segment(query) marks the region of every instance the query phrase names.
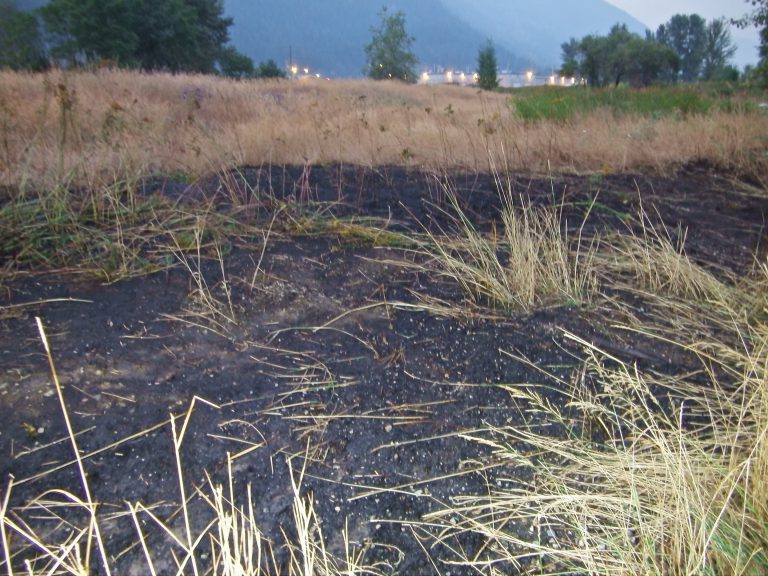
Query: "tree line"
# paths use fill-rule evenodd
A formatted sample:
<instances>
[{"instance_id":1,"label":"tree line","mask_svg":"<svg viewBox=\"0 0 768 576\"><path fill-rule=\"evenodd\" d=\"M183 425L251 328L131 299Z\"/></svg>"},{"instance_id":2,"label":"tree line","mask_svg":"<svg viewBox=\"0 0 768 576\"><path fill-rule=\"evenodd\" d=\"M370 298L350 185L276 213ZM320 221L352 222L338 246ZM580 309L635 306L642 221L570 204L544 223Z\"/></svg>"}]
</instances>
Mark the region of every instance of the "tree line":
<instances>
[{"instance_id":1,"label":"tree line","mask_svg":"<svg viewBox=\"0 0 768 576\"><path fill-rule=\"evenodd\" d=\"M760 80L764 85L768 85L768 0L744 0L752 6L752 12L739 19L733 21L734 24L741 28L746 28L754 26L759 29L760 42L759 47L759 63L753 71L754 76Z\"/></svg>"},{"instance_id":2,"label":"tree line","mask_svg":"<svg viewBox=\"0 0 768 576\"><path fill-rule=\"evenodd\" d=\"M234 77L283 75L282 71L271 60L255 66L251 59L229 44L229 28L233 23L231 18L224 16L223 0L53 0L32 13L20 10L13 0L0 0L0 68L40 70L50 65L74 66L103 62L131 68L180 72L219 73Z\"/></svg>"},{"instance_id":3,"label":"tree line","mask_svg":"<svg viewBox=\"0 0 768 576\"><path fill-rule=\"evenodd\" d=\"M385 6L379 13L379 24L371 28L371 41L364 48L366 59L365 74L372 79L379 80L392 79L414 84L418 77L415 70L418 60L412 49L414 38L407 32L405 15L401 10L390 14ZM486 46L480 49L478 55L478 85L485 90L492 90L498 87L497 68L495 50L489 39Z\"/></svg>"},{"instance_id":4,"label":"tree line","mask_svg":"<svg viewBox=\"0 0 768 576\"><path fill-rule=\"evenodd\" d=\"M674 16L655 31L647 31L645 37L629 32L625 26L615 26L607 36L588 35L580 40L572 39L561 46L563 63L561 73L570 76L576 76L594 85L600 86L625 82L631 85L644 86L655 83L690 82L716 80L739 80L739 71L730 61L736 50L730 31L731 24L741 28L757 27L760 35L759 61L756 67L747 67L742 76L763 85L768 85L768 0L744 0L753 9L741 18L728 21L724 18L714 19L708 22L697 14Z\"/></svg>"},{"instance_id":5,"label":"tree line","mask_svg":"<svg viewBox=\"0 0 768 576\"><path fill-rule=\"evenodd\" d=\"M607 35L589 35L579 40L573 38L561 46L563 63L559 73L565 76L576 77L591 85L600 86L626 84L642 87L660 83L690 82L720 80L739 80L740 72L730 61L736 50L730 31L731 23L743 27L755 25L761 29L760 64L751 74L764 82L768 80L768 0L746 0L753 8L753 12L732 23L721 17L708 22L697 14L674 16L655 31L647 31L644 37L629 31L626 25L616 24ZM418 61L410 49L414 39L406 32L404 13L388 14L385 8L380 14L380 25L371 29L373 39L365 48L367 59L366 74L373 79L395 79L414 82L416 78L414 67ZM478 84L481 88L490 90L498 87L495 53L491 41L479 50L477 62Z\"/></svg>"},{"instance_id":6,"label":"tree line","mask_svg":"<svg viewBox=\"0 0 768 576\"><path fill-rule=\"evenodd\" d=\"M33 13L20 10L14 0L0 0L0 68L40 70L53 64L67 66L104 62L138 69L214 73L237 77L261 77L284 76L284 72L271 59L257 66L228 42L232 19L224 15L223 0L53 0ZM573 38L562 45L562 75L578 77L595 86L626 84L640 86L662 83L739 79L739 71L729 62L735 51L730 31L730 23L741 27L756 26L760 29L760 62L752 74L768 83L768 0L745 0L752 8L752 12L737 20L714 19L708 22L696 14L675 16L643 37L629 31L625 25L615 25L606 36L589 35L579 40ZM371 29L372 40L365 48L367 75L375 79L395 79L415 83L417 59L411 48L414 39L406 31L405 15L400 11L390 15L385 7L380 14L380 25ZM490 43L478 53L478 68L482 87L491 89L497 86L494 47Z\"/></svg>"},{"instance_id":7,"label":"tree line","mask_svg":"<svg viewBox=\"0 0 768 576\"><path fill-rule=\"evenodd\" d=\"M687 15L677 14L666 23L659 26L655 32L647 31L644 37L629 31L625 25L615 25L607 36L589 35L580 40L572 39L561 46L563 64L561 70L562 75L578 77L595 86L617 85L624 83L635 86L646 86L658 83L689 82L719 80L737 80L740 72L729 62L736 49L731 37L729 23L723 18L707 21L697 14Z\"/></svg>"}]
</instances>

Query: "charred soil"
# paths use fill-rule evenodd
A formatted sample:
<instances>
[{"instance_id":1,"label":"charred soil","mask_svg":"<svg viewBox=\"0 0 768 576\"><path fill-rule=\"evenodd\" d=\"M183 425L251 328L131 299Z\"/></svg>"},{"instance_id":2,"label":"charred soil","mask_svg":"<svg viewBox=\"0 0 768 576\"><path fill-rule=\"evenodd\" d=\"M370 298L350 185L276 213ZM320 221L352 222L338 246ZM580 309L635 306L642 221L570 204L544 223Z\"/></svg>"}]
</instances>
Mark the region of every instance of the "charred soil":
<instances>
[{"instance_id":1,"label":"charred soil","mask_svg":"<svg viewBox=\"0 0 768 576\"><path fill-rule=\"evenodd\" d=\"M0 307L0 477L15 478L10 507L20 509L52 488L81 494L80 479L34 318L44 322L93 495L106 515L104 531L118 574L141 574L145 569L126 502L141 502L172 526L181 526L179 487L170 418L190 416L179 451L188 495L207 488L207 477L226 483L229 453L236 489L252 492L256 516L267 537L278 543L293 530L291 476L304 471L301 493L312 495L329 551L343 554L342 531L398 574L471 574L473 569L451 565L457 548L470 558L481 555L486 543L476 536L419 542L425 528L413 524L457 497L504 488L524 488L530 480L465 435L483 428L514 426L559 433L558 426L517 405L507 388L545 383L552 402L566 402L556 382L575 379L584 350L567 334L574 334L624 361L664 374L687 372L696 361L685 352L635 332L615 327L626 320L601 297L580 305L555 302L526 313L473 306L453 283L413 265L421 256L372 232L363 236L354 225L408 239L434 230L450 232L443 176L395 167L309 167L249 168L192 185L160 179L145 182L143 194L174 196L180 205L206 202L224 212L236 203L270 235L237 238L220 257L204 250L197 276L178 263L158 273L111 283L52 273L19 272L5 281ZM669 175L639 174L543 176L515 175L504 183L534 205L558 207L564 225L595 237L636 228L639 207L666 226L672 237L685 236L685 253L718 276L748 275L765 244L766 197L729 174L698 163ZM450 183L476 228L491 234L499 222L498 182L488 174L451 174ZM619 300L639 317L653 315L637 294L602 286L604 298ZM193 497L191 504L199 530L211 521L205 504ZM154 567L165 575L177 571L169 556ZM167 538L161 531L147 528L148 539ZM535 538L528 526L508 527ZM277 547L277 563L286 562L286 553ZM429 309L423 296L444 307ZM203 292L219 307L212 312Z\"/></svg>"}]
</instances>

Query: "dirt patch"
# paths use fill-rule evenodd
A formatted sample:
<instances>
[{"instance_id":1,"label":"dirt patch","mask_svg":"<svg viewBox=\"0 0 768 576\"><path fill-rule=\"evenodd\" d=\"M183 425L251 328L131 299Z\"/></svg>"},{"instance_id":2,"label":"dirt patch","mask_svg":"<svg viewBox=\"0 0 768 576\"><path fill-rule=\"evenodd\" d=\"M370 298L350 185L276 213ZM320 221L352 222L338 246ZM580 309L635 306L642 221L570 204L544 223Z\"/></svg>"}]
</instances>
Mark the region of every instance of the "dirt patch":
<instances>
[{"instance_id":1,"label":"dirt patch","mask_svg":"<svg viewBox=\"0 0 768 576\"><path fill-rule=\"evenodd\" d=\"M172 525L179 524L179 491L169 417L185 414L195 397L199 397L180 449L188 489L206 486L206 470L215 481L225 482L228 453L238 455L233 464L238 489L250 486L258 519L267 536L279 542L281 529L291 532L293 496L290 475L306 465L302 491L312 493L330 551L343 553L342 531L348 525L352 541L371 546L370 557L389 563L400 574L434 574L433 560L444 574L475 573L443 562L452 560L451 547L461 547L470 558L486 544L470 537L430 549L431 561L417 543L412 522L459 496L524 485L528 479L511 475L506 465L461 434L492 426L525 426L557 432L556 426L518 408L503 385L520 386L543 380L542 371L569 382L580 365L581 350L564 332L576 334L622 359L670 375L689 368L685 354L616 328L601 306L552 307L532 313L448 316L425 311L415 293L425 293L461 308L463 296L453 285L398 263L414 256L397 248L376 248L363 239L324 235L294 236L275 229L260 260L263 237L240 243L224 258L225 285L218 261L206 260L201 271L218 303L232 302L212 322L189 273L180 268L108 285L49 276L25 276L7 283L0 323L0 476L16 478L11 505L20 507L48 489L61 488L80 494L78 474L33 316L43 317L78 440L96 501L111 513L105 534L119 574L143 573L140 553L125 502L143 502ZM640 206L666 224L673 235L686 231L686 253L719 273L748 271L765 242L765 199L732 177L699 163L668 177L638 174L548 177L516 176L509 181L515 192L538 204L557 204L571 227L579 226L587 211L589 233L626 229ZM267 223L278 201L291 200L326 218L376 218L391 230L415 232L446 227L444 176L402 169L334 166L272 170L250 168L191 186L162 181L148 182L144 192L174 194L182 201L214 200L223 209L235 198ZM492 228L500 206L494 180L489 175L453 174L449 181L478 227ZM157 564L158 573L173 573L173 566ZM209 520L200 512L199 529ZM552 401L563 400L553 387Z\"/></svg>"}]
</instances>

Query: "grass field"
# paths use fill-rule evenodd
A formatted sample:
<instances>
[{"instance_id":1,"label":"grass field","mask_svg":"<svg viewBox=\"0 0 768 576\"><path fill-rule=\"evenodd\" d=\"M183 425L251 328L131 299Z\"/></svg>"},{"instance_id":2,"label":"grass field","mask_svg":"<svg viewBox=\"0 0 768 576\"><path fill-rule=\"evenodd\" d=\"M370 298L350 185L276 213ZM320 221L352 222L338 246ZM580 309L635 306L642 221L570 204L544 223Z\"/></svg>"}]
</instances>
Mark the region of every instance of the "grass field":
<instances>
[{"instance_id":1,"label":"grass field","mask_svg":"<svg viewBox=\"0 0 768 576\"><path fill-rule=\"evenodd\" d=\"M400 164L437 169L458 168L488 171L489 152L510 169L540 172L664 169L701 158L763 179L765 168L762 153L768 119L758 108L755 96L676 89L599 91L548 89L522 90L509 96L450 86L420 87L359 81L241 82L202 76L139 75L119 70L94 73L54 73L45 76L4 73L0 76L0 164L3 186L39 190L71 185L104 186L162 172L190 179L235 166L342 163L369 166Z\"/></svg>"},{"instance_id":2,"label":"grass field","mask_svg":"<svg viewBox=\"0 0 768 576\"><path fill-rule=\"evenodd\" d=\"M18 321L13 293L28 279L72 285L96 278L106 284L175 270L184 273L195 304L183 321L237 344L237 328L247 300L267 277L261 265L274 237L332 237L343 247L379 247L402 255L396 265L408 274L456 288L454 301L414 283L409 302L378 301L365 305L455 319L463 327L504 318L526 323L540 310L572 315L653 341L658 355L684 355L694 363L673 373L646 369L582 335L564 331L564 339L581 351L577 366L565 376L512 349L497 351L540 375L533 383L501 382L517 425L488 425L454 434L478 448L473 474L498 468L520 480L510 490L489 481L485 491L442 500L438 509L403 523L413 534L413 553L428 556L437 544L450 547L454 560L430 564L435 574L561 574L756 575L768 573L768 263L759 241L747 267L690 258L684 230L640 205L600 204L603 180L614 174L661 174L673 179L682 165L704 162L742 196L768 201L768 116L760 105L766 95L725 87L598 90L545 88L493 94L451 86L424 87L362 81L237 82L218 78L103 70L96 73L0 74L0 288L8 295L0 309L0 323ZM303 489L308 468L320 458L310 447L291 457L292 525L283 532L284 542L268 541L258 524L255 504L228 457L226 484L213 481L188 494L181 449L194 407L170 419L180 505L175 524L158 516L152 503L124 502L148 573L207 574L361 575L395 573L392 567L367 558L351 527L342 533L345 555L332 555L312 494ZM116 559L102 530L111 521L91 496L89 479L42 322L37 322L74 455L79 484L41 495L31 506L15 504L13 480L0 492L1 567L8 574L113 574ZM392 165L425 175L438 223L394 229L387 220L333 217L330 204L314 200L312 167L349 165L385 175ZM472 173L490 175L499 213L479 225L453 181ZM289 164L299 173L290 200L245 178L248 167L277 171ZM154 178L211 192L195 204L143 191ZM534 204L512 181L521 174L551 179L551 202ZM228 275L228 254L248 248L254 272L237 286ZM589 181L589 200L569 201L557 179L574 174ZM164 534L175 552L148 544L147 525ZM210 522L193 518L192 498L206 505ZM312 328L313 334L358 311L350 309ZM474 549L450 546L466 538L483 543ZM592 223L598 213L614 223L609 230ZM68 526L66 538L47 526ZM330 371L319 363L305 373ZM203 269L212 262L217 282Z\"/></svg>"}]
</instances>

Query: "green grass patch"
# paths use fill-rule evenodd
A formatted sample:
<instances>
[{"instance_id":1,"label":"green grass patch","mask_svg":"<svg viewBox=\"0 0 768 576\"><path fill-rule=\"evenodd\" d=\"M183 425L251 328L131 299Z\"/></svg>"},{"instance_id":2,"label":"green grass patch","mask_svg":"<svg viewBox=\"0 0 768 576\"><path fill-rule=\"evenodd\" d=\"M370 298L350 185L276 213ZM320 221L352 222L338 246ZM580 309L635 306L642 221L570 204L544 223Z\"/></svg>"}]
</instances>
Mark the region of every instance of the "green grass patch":
<instances>
[{"instance_id":1,"label":"green grass patch","mask_svg":"<svg viewBox=\"0 0 768 576\"><path fill-rule=\"evenodd\" d=\"M328 217L312 214L295 217L291 216L285 220L284 227L286 233L311 236L321 236L328 235L335 236L342 242L351 246L363 246L413 249L419 247L419 241L407 234L387 229L387 222L379 219L362 217L344 218Z\"/></svg>"},{"instance_id":2,"label":"green grass patch","mask_svg":"<svg viewBox=\"0 0 768 576\"><path fill-rule=\"evenodd\" d=\"M229 239L252 233L250 227L236 218L237 213L218 212L206 204L179 207L173 200L157 195L146 197L137 196L133 182L118 182L110 186L102 187L93 191L59 188L39 193L17 193L0 203L0 262L5 263L5 272L11 273L15 270L50 271L66 271L110 281L152 273L175 263L168 253L168 235L173 234L175 248L182 251L194 251L203 246L209 253L215 245L226 252L232 247Z\"/></svg>"},{"instance_id":3,"label":"green grass patch","mask_svg":"<svg viewBox=\"0 0 768 576\"><path fill-rule=\"evenodd\" d=\"M580 115L584 115L600 110L606 110L616 116L629 115L637 115L655 118L670 117L683 119L693 115L704 115L715 109L729 110L737 108L732 101L737 95L727 95L710 89L678 86L633 89L624 87L595 89L587 87L538 87L521 89L513 94L510 99L510 106L524 120L534 122L544 120L563 122Z\"/></svg>"}]
</instances>

